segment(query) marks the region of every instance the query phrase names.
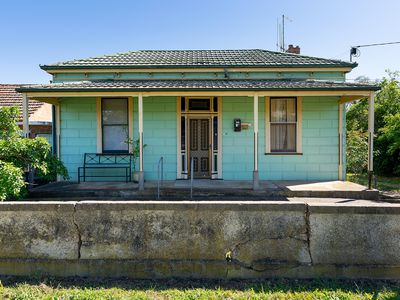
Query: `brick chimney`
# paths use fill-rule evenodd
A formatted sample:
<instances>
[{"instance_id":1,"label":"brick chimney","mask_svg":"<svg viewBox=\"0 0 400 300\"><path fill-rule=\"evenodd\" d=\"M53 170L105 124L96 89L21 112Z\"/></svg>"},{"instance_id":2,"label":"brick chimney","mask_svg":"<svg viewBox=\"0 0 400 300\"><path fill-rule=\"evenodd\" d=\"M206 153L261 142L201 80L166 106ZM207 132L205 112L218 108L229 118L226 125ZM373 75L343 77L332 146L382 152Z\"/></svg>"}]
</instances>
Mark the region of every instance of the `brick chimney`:
<instances>
[{"instance_id":1,"label":"brick chimney","mask_svg":"<svg viewBox=\"0 0 400 300\"><path fill-rule=\"evenodd\" d=\"M285 51L288 53L296 54L300 54L300 47L298 46L294 47L291 43L288 47L289 48Z\"/></svg>"}]
</instances>

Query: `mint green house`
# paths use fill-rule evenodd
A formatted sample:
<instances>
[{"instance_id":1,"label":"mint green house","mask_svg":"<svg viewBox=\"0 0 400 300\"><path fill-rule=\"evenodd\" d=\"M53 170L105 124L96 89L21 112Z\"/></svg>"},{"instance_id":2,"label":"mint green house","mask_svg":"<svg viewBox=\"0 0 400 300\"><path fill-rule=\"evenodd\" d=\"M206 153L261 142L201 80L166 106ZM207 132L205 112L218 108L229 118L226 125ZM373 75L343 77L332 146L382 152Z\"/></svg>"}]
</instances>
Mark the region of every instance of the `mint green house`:
<instances>
[{"instance_id":1,"label":"mint green house","mask_svg":"<svg viewBox=\"0 0 400 300\"><path fill-rule=\"evenodd\" d=\"M370 138L373 132L373 103L376 86L346 82L345 77L357 64L335 60L261 50L195 50L181 51L152 51L138 51L81 59L40 66L54 77L50 84L21 87L18 91L24 93L26 102L32 99L53 104L55 108L57 153L68 168L72 180L76 182L78 167L82 167L85 153L128 153L132 147L125 142L128 137L139 140L139 157L136 168L140 175L140 184L143 188L143 180L157 180L157 165L161 156L164 161L164 180L190 179L192 161L194 178L229 180L252 180L256 189L260 180L345 180L345 103L366 97L370 98ZM372 156L370 155L368 171L372 172ZM372 139L370 139L369 153L372 153ZM26 123L24 129L29 130Z\"/></svg>"}]
</instances>

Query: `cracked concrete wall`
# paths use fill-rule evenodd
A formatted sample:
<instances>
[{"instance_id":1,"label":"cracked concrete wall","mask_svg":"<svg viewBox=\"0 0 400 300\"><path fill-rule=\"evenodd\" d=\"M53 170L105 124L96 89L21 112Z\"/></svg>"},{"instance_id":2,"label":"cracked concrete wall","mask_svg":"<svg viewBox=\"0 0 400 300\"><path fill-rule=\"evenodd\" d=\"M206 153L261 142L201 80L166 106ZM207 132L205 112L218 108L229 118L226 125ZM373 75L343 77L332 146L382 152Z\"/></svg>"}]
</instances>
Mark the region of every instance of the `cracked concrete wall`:
<instances>
[{"instance_id":1,"label":"cracked concrete wall","mask_svg":"<svg viewBox=\"0 0 400 300\"><path fill-rule=\"evenodd\" d=\"M304 204L300 204L254 202L243 205L236 203L225 203L221 202L211 203L200 202L152 203L103 202L99 203L79 202L77 206L76 218L81 236L82 244L80 253L82 259L191 260L225 260L225 254L230 250L233 258L249 266L258 261L277 261L301 264L310 262L307 247L305 212Z\"/></svg>"},{"instance_id":2,"label":"cracked concrete wall","mask_svg":"<svg viewBox=\"0 0 400 300\"><path fill-rule=\"evenodd\" d=\"M149 201L145 202L133 201L84 201L80 202L0 202L0 275L29 275L41 273L57 276L125 276L137 278L177 277L230 278L251 278L280 276L291 277L381 278L400 279L400 253L398 249L400 242L400 205L385 205L362 207L350 204L331 205L306 204L302 202L237 201L165 202ZM229 251L231 260L226 262L226 255Z\"/></svg>"},{"instance_id":3,"label":"cracked concrete wall","mask_svg":"<svg viewBox=\"0 0 400 300\"><path fill-rule=\"evenodd\" d=\"M400 266L400 205L386 205L382 203L380 206L364 206L340 205L330 206L314 204L309 204L310 224L310 250L312 254L313 263L324 265L330 264L343 265L368 265L372 266L377 265Z\"/></svg>"},{"instance_id":4,"label":"cracked concrete wall","mask_svg":"<svg viewBox=\"0 0 400 300\"><path fill-rule=\"evenodd\" d=\"M0 204L0 258L34 259L43 259L72 260L77 259L78 249L78 235L73 222L74 206L75 203L61 202L43 202L33 203L11 202L6 202Z\"/></svg>"}]
</instances>

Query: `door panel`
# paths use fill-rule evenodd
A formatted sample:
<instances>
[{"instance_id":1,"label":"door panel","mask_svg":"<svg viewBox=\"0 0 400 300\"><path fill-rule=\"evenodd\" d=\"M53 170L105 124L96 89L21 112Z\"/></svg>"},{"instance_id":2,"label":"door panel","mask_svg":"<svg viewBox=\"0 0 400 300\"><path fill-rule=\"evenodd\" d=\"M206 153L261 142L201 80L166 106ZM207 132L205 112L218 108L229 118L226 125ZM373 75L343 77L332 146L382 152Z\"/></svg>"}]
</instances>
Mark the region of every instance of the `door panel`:
<instances>
[{"instance_id":1,"label":"door panel","mask_svg":"<svg viewBox=\"0 0 400 300\"><path fill-rule=\"evenodd\" d=\"M189 119L190 135L189 139L190 145L190 157L193 158L193 166L194 178L210 178L210 161L209 157L210 153L210 119Z\"/></svg>"}]
</instances>

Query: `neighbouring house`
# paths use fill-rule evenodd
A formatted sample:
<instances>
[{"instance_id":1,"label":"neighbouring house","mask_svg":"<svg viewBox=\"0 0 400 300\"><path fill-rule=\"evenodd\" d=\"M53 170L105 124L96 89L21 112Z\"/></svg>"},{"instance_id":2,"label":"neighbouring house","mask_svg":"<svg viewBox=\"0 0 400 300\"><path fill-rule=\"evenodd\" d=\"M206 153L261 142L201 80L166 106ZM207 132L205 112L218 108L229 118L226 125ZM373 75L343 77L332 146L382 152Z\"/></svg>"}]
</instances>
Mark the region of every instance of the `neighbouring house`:
<instances>
[{"instance_id":1,"label":"neighbouring house","mask_svg":"<svg viewBox=\"0 0 400 300\"><path fill-rule=\"evenodd\" d=\"M372 85L346 82L346 76L357 64L343 61L256 49L252 50L154 50L136 51L69 61L40 66L54 78L51 84L24 86L16 89L30 99L56 105L56 125L58 154L67 167L72 180L77 180L78 167L83 166L85 153L127 153L131 147L125 142L127 137L139 140L140 153L137 167L140 173L140 188L144 181L157 179L157 165L161 156L164 160L164 180L189 179L193 170L193 178L224 180L252 180L254 188L258 187L259 180L302 180L317 181L345 179L345 103L369 96L369 115L369 171L372 175L372 159L373 109L374 95L379 87Z\"/></svg>"},{"instance_id":2,"label":"neighbouring house","mask_svg":"<svg viewBox=\"0 0 400 300\"><path fill-rule=\"evenodd\" d=\"M29 101L28 113L29 131L29 137L33 138L36 137L45 137L52 145L52 105L47 103L31 100L33 101ZM16 88L20 88L23 85L19 84L0 84L0 107L5 106L15 106L19 108L20 112L20 119L18 123L22 130L23 124L23 94L16 91Z\"/></svg>"}]
</instances>

